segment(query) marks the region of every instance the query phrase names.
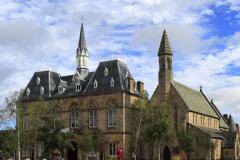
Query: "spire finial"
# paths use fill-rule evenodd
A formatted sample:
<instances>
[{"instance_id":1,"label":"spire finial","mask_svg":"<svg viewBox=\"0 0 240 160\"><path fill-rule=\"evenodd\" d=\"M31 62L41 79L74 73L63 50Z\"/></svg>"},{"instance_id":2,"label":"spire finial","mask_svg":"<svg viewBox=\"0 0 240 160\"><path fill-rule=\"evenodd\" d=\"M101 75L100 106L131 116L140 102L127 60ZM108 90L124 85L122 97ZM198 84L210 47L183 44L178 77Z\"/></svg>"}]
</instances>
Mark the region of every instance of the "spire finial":
<instances>
[{"instance_id":1,"label":"spire finial","mask_svg":"<svg viewBox=\"0 0 240 160\"><path fill-rule=\"evenodd\" d=\"M82 20L82 24L84 19L85 20L83 17L83 14L82 17L80 20Z\"/></svg>"}]
</instances>

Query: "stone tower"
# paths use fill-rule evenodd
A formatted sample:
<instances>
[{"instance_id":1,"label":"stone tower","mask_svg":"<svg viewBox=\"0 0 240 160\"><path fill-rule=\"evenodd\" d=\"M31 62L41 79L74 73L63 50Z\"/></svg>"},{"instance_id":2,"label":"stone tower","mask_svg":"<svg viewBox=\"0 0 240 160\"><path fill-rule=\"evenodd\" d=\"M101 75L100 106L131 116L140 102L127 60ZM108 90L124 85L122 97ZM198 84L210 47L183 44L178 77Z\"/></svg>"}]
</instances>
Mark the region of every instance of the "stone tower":
<instances>
[{"instance_id":1,"label":"stone tower","mask_svg":"<svg viewBox=\"0 0 240 160\"><path fill-rule=\"evenodd\" d=\"M80 75L80 79L84 79L88 74L89 71L88 66L88 59L89 61L88 51L87 49L85 35L84 31L83 22L81 25L81 29L80 34L78 48L77 47L76 63L77 71L78 71Z\"/></svg>"},{"instance_id":2,"label":"stone tower","mask_svg":"<svg viewBox=\"0 0 240 160\"><path fill-rule=\"evenodd\" d=\"M167 34L166 30L164 30L161 41L158 53L159 61L159 85L160 95L161 101L167 101L169 93L170 88L170 84L173 83L173 79L172 64L172 55L173 55L169 40Z\"/></svg>"}]
</instances>

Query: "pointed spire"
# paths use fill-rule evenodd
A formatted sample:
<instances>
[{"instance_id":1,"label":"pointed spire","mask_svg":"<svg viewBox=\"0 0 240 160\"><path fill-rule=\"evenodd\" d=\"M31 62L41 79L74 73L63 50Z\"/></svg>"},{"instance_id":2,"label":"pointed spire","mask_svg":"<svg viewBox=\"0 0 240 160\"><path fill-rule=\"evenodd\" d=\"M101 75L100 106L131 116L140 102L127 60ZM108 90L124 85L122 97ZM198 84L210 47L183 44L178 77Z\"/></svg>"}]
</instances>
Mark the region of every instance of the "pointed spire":
<instances>
[{"instance_id":1,"label":"pointed spire","mask_svg":"<svg viewBox=\"0 0 240 160\"><path fill-rule=\"evenodd\" d=\"M84 31L83 22L81 25L81 29L80 34L78 48L80 48L82 50L83 49L87 49L85 35Z\"/></svg>"},{"instance_id":2,"label":"pointed spire","mask_svg":"<svg viewBox=\"0 0 240 160\"><path fill-rule=\"evenodd\" d=\"M158 55L163 54L173 54L172 51L171 47L167 34L166 30L164 30L161 41L159 49Z\"/></svg>"},{"instance_id":3,"label":"pointed spire","mask_svg":"<svg viewBox=\"0 0 240 160\"><path fill-rule=\"evenodd\" d=\"M238 131L235 123L231 115L231 113L228 120L228 123L230 127L230 131L233 132L237 132Z\"/></svg>"}]
</instances>

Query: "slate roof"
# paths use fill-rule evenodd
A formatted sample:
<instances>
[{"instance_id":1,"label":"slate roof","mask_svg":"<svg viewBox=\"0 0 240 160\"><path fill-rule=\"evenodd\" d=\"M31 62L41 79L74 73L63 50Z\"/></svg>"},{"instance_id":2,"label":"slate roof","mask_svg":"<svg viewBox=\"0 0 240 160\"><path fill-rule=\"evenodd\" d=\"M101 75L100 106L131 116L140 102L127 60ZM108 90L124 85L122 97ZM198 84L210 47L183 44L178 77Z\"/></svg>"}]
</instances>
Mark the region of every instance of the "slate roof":
<instances>
[{"instance_id":1,"label":"slate roof","mask_svg":"<svg viewBox=\"0 0 240 160\"><path fill-rule=\"evenodd\" d=\"M231 113L228 120L228 124L230 125L230 131L233 132L238 132L238 130L234 121L231 115Z\"/></svg>"},{"instance_id":2,"label":"slate roof","mask_svg":"<svg viewBox=\"0 0 240 160\"><path fill-rule=\"evenodd\" d=\"M220 118L220 125L219 123L220 128L224 128L229 129L229 127L227 123L224 119L222 115L212 100L211 99L211 103L213 107L217 113Z\"/></svg>"},{"instance_id":3,"label":"slate roof","mask_svg":"<svg viewBox=\"0 0 240 160\"><path fill-rule=\"evenodd\" d=\"M31 100L38 99L42 96L44 97L41 98L50 98L53 91L56 85L59 80L60 76L58 73L51 71L43 71L41 72L35 72L31 79L26 88L30 88L30 93L28 96L26 93L26 89L25 90L23 93L23 101L27 100ZM43 95L40 94L40 88L42 87L44 88L44 92ZM40 79L40 84L37 84L37 77L41 78Z\"/></svg>"},{"instance_id":4,"label":"slate roof","mask_svg":"<svg viewBox=\"0 0 240 160\"><path fill-rule=\"evenodd\" d=\"M222 144L221 148L235 148L236 138L236 134L238 133L232 132L219 132L221 133L217 133L225 138L225 139Z\"/></svg>"},{"instance_id":5,"label":"slate roof","mask_svg":"<svg viewBox=\"0 0 240 160\"><path fill-rule=\"evenodd\" d=\"M166 30L164 30L161 41L158 53L158 55L163 54L171 54L172 55L173 54L172 51L170 43L168 37Z\"/></svg>"},{"instance_id":6,"label":"slate roof","mask_svg":"<svg viewBox=\"0 0 240 160\"><path fill-rule=\"evenodd\" d=\"M212 138L222 139L226 139L219 133L223 133L221 132L223 131L215 129L201 126L193 125L191 125L191 127L195 127L205 132L210 134Z\"/></svg>"},{"instance_id":7,"label":"slate roof","mask_svg":"<svg viewBox=\"0 0 240 160\"><path fill-rule=\"evenodd\" d=\"M78 48L82 49L80 50L85 49L86 50L87 49L85 36L83 24L82 22L81 27L80 34Z\"/></svg>"},{"instance_id":8,"label":"slate roof","mask_svg":"<svg viewBox=\"0 0 240 160\"><path fill-rule=\"evenodd\" d=\"M107 92L122 91L130 92L130 89L126 85L126 81L127 77L133 78L126 64L118 60L109 61L101 62L100 63L95 72L89 72L85 78L80 80L81 87L81 91L76 91L75 81L73 81L73 75L61 76L57 73L50 71L35 72L33 76L25 89L23 97L23 101L31 100L35 100L40 98L40 86L44 87L44 94L43 98L56 98L73 96L91 94L96 94L104 92L107 93ZM59 93L58 89L58 85L61 84L65 88L65 92ZM94 84L95 78L98 83L97 88L94 88L93 82ZM106 77L104 73L105 67L108 69L108 74ZM25 92L28 87L30 89L30 93L28 96ZM38 76L40 79L40 83L38 86L36 80ZM139 95L139 91L136 89L133 94ZM111 77L114 81L114 86L111 86ZM126 78L126 72L128 73Z\"/></svg>"},{"instance_id":9,"label":"slate roof","mask_svg":"<svg viewBox=\"0 0 240 160\"><path fill-rule=\"evenodd\" d=\"M173 85L174 87L177 91L189 109L191 111L196 112L213 117L218 118L219 118L215 111L213 109L209 102L208 102L204 96L201 92L190 88L176 81L173 81Z\"/></svg>"}]
</instances>

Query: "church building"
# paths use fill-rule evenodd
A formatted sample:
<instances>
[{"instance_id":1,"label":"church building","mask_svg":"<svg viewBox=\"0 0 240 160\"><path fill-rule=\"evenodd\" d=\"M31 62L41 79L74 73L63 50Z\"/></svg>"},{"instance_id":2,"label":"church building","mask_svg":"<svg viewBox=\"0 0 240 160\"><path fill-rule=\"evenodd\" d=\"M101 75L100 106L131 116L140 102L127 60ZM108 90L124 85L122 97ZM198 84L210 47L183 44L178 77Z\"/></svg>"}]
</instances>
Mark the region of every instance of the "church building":
<instances>
[{"instance_id":1,"label":"church building","mask_svg":"<svg viewBox=\"0 0 240 160\"><path fill-rule=\"evenodd\" d=\"M49 70L43 71L35 72L24 90L23 103L30 103L37 100L41 97L47 102L54 106L58 113L59 118L67 120L65 129L75 135L67 140L74 145L74 150L66 150L64 156L64 160L83 160L88 156L77 148L78 140L83 136L83 132L87 130L93 130L97 127L106 133L108 143L105 152L89 152L89 160L102 160L103 154L106 159L116 154L117 149L123 149L123 160L132 159L132 149L130 145L131 134L129 128L125 125L128 120L126 114L143 89L144 85L142 81L136 81L132 76L130 71L125 62L121 60L101 61L94 72L89 71L89 57L83 24L81 24L80 36L78 46L76 52L76 71L72 75L62 76L58 73ZM211 137L212 141L217 143L217 148L212 151L206 151L198 148L196 152L189 153L189 159L205 159L207 154L209 159L235 159L239 158L239 125L235 124L231 115L222 115L212 100L210 102L201 89L198 91L190 88L178 82L173 80L172 61L173 54L166 31L164 29L158 53L159 63L158 85L152 97L159 106L164 101L168 103L168 109L172 114L172 127L169 132L175 132L182 128L186 128L187 132L193 134L197 144L201 133L208 133ZM169 160L178 155L180 151L179 144L177 140L173 143L161 143L161 159ZM139 148L140 153L138 158L148 160L158 160L158 149L152 144L145 142ZM33 152L31 152L31 145L22 149L21 155L23 159L30 158L33 160ZM38 147L38 156L41 155L41 147Z\"/></svg>"}]
</instances>

